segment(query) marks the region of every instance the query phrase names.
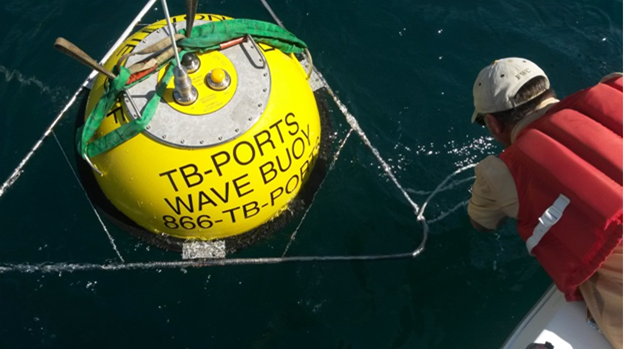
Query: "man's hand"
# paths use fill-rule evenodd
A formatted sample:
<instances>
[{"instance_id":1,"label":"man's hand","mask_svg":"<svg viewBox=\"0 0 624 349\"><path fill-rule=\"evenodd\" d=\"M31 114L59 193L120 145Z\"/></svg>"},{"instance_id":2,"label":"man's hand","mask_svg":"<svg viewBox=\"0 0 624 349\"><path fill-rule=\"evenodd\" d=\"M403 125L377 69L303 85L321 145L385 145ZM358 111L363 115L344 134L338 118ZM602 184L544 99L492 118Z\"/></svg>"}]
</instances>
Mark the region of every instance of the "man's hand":
<instances>
[{"instance_id":1,"label":"man's hand","mask_svg":"<svg viewBox=\"0 0 624 349\"><path fill-rule=\"evenodd\" d=\"M503 225L507 218L507 217L504 218L500 220L497 224L496 229L490 229L483 226L474 220L470 216L470 221L474 229L475 229L480 232L490 233L493 232L498 229Z\"/></svg>"},{"instance_id":2,"label":"man's hand","mask_svg":"<svg viewBox=\"0 0 624 349\"><path fill-rule=\"evenodd\" d=\"M493 232L493 230L486 228L481 225L477 222L470 218L470 221L474 229L478 230L477 231L489 233L487 232Z\"/></svg>"}]
</instances>

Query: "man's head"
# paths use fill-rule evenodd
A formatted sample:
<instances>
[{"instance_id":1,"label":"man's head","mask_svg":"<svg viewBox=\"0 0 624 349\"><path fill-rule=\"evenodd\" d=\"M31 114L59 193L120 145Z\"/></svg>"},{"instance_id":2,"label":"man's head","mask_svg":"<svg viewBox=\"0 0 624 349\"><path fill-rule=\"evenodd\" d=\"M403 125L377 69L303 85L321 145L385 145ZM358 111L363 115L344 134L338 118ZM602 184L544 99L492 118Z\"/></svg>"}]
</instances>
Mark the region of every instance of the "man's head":
<instances>
[{"instance_id":1,"label":"man's head","mask_svg":"<svg viewBox=\"0 0 624 349\"><path fill-rule=\"evenodd\" d=\"M471 121L486 125L495 138L506 146L514 125L526 115L535 111L544 99L555 96L551 88L548 78L541 68L527 59L512 57L497 60L481 70L473 86L473 93L475 110Z\"/></svg>"}]
</instances>

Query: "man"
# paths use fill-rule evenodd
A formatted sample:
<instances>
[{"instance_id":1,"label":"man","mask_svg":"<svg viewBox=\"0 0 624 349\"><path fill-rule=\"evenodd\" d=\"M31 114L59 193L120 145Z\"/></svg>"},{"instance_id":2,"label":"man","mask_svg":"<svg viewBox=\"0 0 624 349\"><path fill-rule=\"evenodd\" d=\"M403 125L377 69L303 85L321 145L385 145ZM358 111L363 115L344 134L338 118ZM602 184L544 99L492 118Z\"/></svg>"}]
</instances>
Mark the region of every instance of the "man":
<instances>
[{"instance_id":1,"label":"man","mask_svg":"<svg viewBox=\"0 0 624 349\"><path fill-rule=\"evenodd\" d=\"M598 85L581 91L559 101L550 86L549 80L543 70L529 60L521 58L505 58L493 62L479 73L473 88L475 111L471 120L487 127L493 138L505 147L499 157L489 156L480 162L475 169L476 177L468 210L472 225L478 230L486 232L496 230L508 216L517 220L518 233L526 243L529 253L537 259L569 301L584 299L598 326L615 348L622 348L622 80L622 74L607 75Z\"/></svg>"}]
</instances>

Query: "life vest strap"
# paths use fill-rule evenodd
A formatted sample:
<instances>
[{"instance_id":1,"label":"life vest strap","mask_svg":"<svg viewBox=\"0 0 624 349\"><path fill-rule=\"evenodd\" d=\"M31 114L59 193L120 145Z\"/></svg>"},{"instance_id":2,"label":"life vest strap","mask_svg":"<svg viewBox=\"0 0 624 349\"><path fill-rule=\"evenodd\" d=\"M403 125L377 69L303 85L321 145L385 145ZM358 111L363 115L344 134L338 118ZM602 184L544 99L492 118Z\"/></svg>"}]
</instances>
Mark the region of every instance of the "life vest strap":
<instances>
[{"instance_id":1,"label":"life vest strap","mask_svg":"<svg viewBox=\"0 0 624 349\"><path fill-rule=\"evenodd\" d=\"M528 251L532 256L532 251L550 229L554 225L559 221L562 216L564 211L570 202L569 198L562 194L560 194L553 204L544 212L538 220L538 223L534 229L532 234L526 241L526 246Z\"/></svg>"}]
</instances>

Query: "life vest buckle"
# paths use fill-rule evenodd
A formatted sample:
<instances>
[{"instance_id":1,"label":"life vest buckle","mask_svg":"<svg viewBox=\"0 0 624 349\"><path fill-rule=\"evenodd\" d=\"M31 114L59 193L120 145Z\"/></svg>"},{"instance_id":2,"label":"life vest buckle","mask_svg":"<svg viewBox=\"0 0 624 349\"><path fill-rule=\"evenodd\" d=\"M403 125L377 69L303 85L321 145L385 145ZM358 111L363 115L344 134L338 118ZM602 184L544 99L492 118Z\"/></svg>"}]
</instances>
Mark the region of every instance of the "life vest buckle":
<instances>
[{"instance_id":1,"label":"life vest buckle","mask_svg":"<svg viewBox=\"0 0 624 349\"><path fill-rule=\"evenodd\" d=\"M533 234L526 240L526 246L529 253L533 256L532 251L537 245L543 237L550 229L554 225L561 219L564 211L570 202L569 198L562 194L559 195L559 196L551 206L547 208L538 220L538 223L534 229Z\"/></svg>"}]
</instances>

